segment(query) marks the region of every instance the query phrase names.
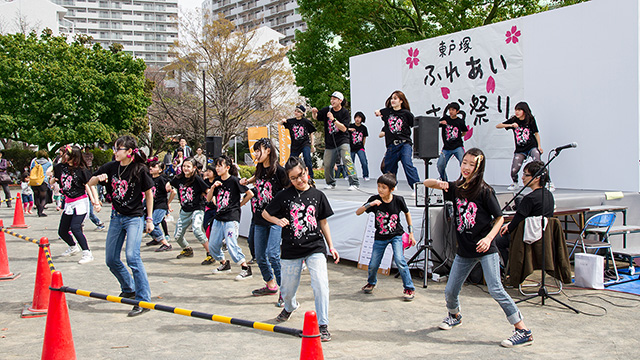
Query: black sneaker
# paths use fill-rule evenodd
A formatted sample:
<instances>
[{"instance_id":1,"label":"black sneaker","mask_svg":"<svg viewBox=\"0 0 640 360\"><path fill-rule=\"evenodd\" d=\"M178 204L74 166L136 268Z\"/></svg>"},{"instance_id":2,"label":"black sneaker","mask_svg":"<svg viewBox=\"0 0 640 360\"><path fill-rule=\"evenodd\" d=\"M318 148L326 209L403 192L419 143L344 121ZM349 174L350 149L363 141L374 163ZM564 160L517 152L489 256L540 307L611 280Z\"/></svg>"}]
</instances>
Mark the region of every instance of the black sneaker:
<instances>
[{"instance_id":1,"label":"black sneaker","mask_svg":"<svg viewBox=\"0 0 640 360\"><path fill-rule=\"evenodd\" d=\"M157 245L162 243L154 239L146 243L146 246L152 246Z\"/></svg>"},{"instance_id":2,"label":"black sneaker","mask_svg":"<svg viewBox=\"0 0 640 360\"><path fill-rule=\"evenodd\" d=\"M514 331L512 336L505 340L501 341L501 346L506 347L514 347L527 346L533 344L533 339L531 330L525 329L518 329Z\"/></svg>"},{"instance_id":3,"label":"black sneaker","mask_svg":"<svg viewBox=\"0 0 640 360\"><path fill-rule=\"evenodd\" d=\"M137 305L135 305L132 310L128 313L128 317L134 317L150 311L151 310L147 308L143 308Z\"/></svg>"},{"instance_id":4,"label":"black sneaker","mask_svg":"<svg viewBox=\"0 0 640 360\"><path fill-rule=\"evenodd\" d=\"M247 279L252 278L252 274L251 267L247 266L241 269L240 273L236 276L235 280L237 281L241 281Z\"/></svg>"},{"instance_id":5,"label":"black sneaker","mask_svg":"<svg viewBox=\"0 0 640 360\"><path fill-rule=\"evenodd\" d=\"M442 322L439 326L440 329L445 330L449 330L462 324L462 318L461 314L457 314L457 316L455 316L449 313L448 315Z\"/></svg>"},{"instance_id":6,"label":"black sneaker","mask_svg":"<svg viewBox=\"0 0 640 360\"><path fill-rule=\"evenodd\" d=\"M186 257L192 257L194 256L193 249L189 247L185 247L177 257L177 259L180 259Z\"/></svg>"},{"instance_id":7,"label":"black sneaker","mask_svg":"<svg viewBox=\"0 0 640 360\"><path fill-rule=\"evenodd\" d=\"M375 286L369 283L368 283L364 286L363 286L361 290L366 294L371 294Z\"/></svg>"},{"instance_id":8,"label":"black sneaker","mask_svg":"<svg viewBox=\"0 0 640 360\"><path fill-rule=\"evenodd\" d=\"M154 251L156 252L160 252L171 251L172 249L172 245L170 244L166 245L162 244L159 248Z\"/></svg>"},{"instance_id":9,"label":"black sneaker","mask_svg":"<svg viewBox=\"0 0 640 360\"><path fill-rule=\"evenodd\" d=\"M246 263L249 265L251 265L256 264L256 260L257 259L253 258L251 260Z\"/></svg>"},{"instance_id":10,"label":"black sneaker","mask_svg":"<svg viewBox=\"0 0 640 360\"><path fill-rule=\"evenodd\" d=\"M227 273L231 271L231 266L230 261L226 261L223 265L223 263L220 264L218 268L214 269L212 273L215 274Z\"/></svg>"},{"instance_id":11,"label":"black sneaker","mask_svg":"<svg viewBox=\"0 0 640 360\"><path fill-rule=\"evenodd\" d=\"M320 337L320 338L322 342L326 342L331 340L331 335L329 331L328 330L328 325L319 325Z\"/></svg>"},{"instance_id":12,"label":"black sneaker","mask_svg":"<svg viewBox=\"0 0 640 360\"><path fill-rule=\"evenodd\" d=\"M271 289L266 285L263 287L252 291L252 295L257 296L274 295L278 293L278 288L276 287L275 289Z\"/></svg>"},{"instance_id":13,"label":"black sneaker","mask_svg":"<svg viewBox=\"0 0 640 360\"><path fill-rule=\"evenodd\" d=\"M136 292L121 292L119 295L119 297L124 298L135 299Z\"/></svg>"},{"instance_id":14,"label":"black sneaker","mask_svg":"<svg viewBox=\"0 0 640 360\"><path fill-rule=\"evenodd\" d=\"M297 308L289 312L285 309L282 310L280 314L275 318L276 322L284 322L288 320L293 312L299 307L299 303Z\"/></svg>"},{"instance_id":15,"label":"black sneaker","mask_svg":"<svg viewBox=\"0 0 640 360\"><path fill-rule=\"evenodd\" d=\"M201 263L201 265L210 265L214 263L215 263L215 261L212 256L211 256L209 252L207 252L207 256L206 257Z\"/></svg>"}]
</instances>

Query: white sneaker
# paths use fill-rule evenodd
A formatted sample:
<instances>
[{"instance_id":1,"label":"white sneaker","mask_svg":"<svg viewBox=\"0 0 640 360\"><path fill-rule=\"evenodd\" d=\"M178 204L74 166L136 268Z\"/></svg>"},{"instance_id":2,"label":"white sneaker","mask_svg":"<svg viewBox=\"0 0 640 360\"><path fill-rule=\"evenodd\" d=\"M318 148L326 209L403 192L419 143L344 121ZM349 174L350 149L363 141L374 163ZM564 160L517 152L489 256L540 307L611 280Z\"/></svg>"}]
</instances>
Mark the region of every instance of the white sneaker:
<instances>
[{"instance_id":1,"label":"white sneaker","mask_svg":"<svg viewBox=\"0 0 640 360\"><path fill-rule=\"evenodd\" d=\"M349 186L347 190L350 191L358 190L360 188L356 185L352 185L350 186Z\"/></svg>"},{"instance_id":2,"label":"white sneaker","mask_svg":"<svg viewBox=\"0 0 640 360\"><path fill-rule=\"evenodd\" d=\"M82 253L82 258L77 262L80 264L85 264L90 262L94 260L94 258L90 250L83 250Z\"/></svg>"},{"instance_id":3,"label":"white sneaker","mask_svg":"<svg viewBox=\"0 0 640 360\"><path fill-rule=\"evenodd\" d=\"M68 257L76 254L80 252L82 250L78 247L77 243L76 245L68 247L68 248L65 252L61 254L61 256L66 257Z\"/></svg>"},{"instance_id":4,"label":"white sneaker","mask_svg":"<svg viewBox=\"0 0 640 360\"><path fill-rule=\"evenodd\" d=\"M327 190L331 190L336 188L336 185L332 185L328 184L324 186L323 189Z\"/></svg>"},{"instance_id":5,"label":"white sneaker","mask_svg":"<svg viewBox=\"0 0 640 360\"><path fill-rule=\"evenodd\" d=\"M507 187L507 190L510 191L516 191L519 187L520 186L516 183L512 183L511 185Z\"/></svg>"},{"instance_id":6,"label":"white sneaker","mask_svg":"<svg viewBox=\"0 0 640 360\"><path fill-rule=\"evenodd\" d=\"M370 181L370 178L366 177L363 178L365 182Z\"/></svg>"}]
</instances>

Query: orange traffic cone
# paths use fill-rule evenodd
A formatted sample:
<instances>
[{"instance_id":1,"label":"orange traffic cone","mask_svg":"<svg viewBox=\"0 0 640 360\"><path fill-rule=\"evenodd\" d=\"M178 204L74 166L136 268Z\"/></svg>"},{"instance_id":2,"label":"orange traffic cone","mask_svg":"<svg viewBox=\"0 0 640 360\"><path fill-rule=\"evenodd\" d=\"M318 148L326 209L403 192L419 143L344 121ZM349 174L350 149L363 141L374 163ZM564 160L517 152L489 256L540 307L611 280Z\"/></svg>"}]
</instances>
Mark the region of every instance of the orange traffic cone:
<instances>
[{"instance_id":1,"label":"orange traffic cone","mask_svg":"<svg viewBox=\"0 0 640 360\"><path fill-rule=\"evenodd\" d=\"M311 360L324 359L321 342L318 323L315 311L306 311L303 327L302 344L301 349L300 360Z\"/></svg>"},{"instance_id":2,"label":"orange traffic cone","mask_svg":"<svg viewBox=\"0 0 640 360\"><path fill-rule=\"evenodd\" d=\"M20 193L17 193L17 197L15 207L13 222L11 228L27 228L29 227L25 222L23 206Z\"/></svg>"},{"instance_id":3,"label":"orange traffic cone","mask_svg":"<svg viewBox=\"0 0 640 360\"><path fill-rule=\"evenodd\" d=\"M49 312L47 317L43 345L43 349L41 359L45 360L62 359L66 360L71 359L76 359L75 351L70 323L69 314L64 291L51 290L50 294L49 307ZM63 285L63 280L60 271L55 271L52 276L51 289L60 289Z\"/></svg>"},{"instance_id":4,"label":"orange traffic cone","mask_svg":"<svg viewBox=\"0 0 640 360\"><path fill-rule=\"evenodd\" d=\"M13 280L20 276L19 272L16 274L11 273L9 268L8 257L8 253L6 248L6 244L4 232L0 231L0 281L4 281ZM0 227L4 227L3 221L0 218Z\"/></svg>"},{"instance_id":5,"label":"orange traffic cone","mask_svg":"<svg viewBox=\"0 0 640 360\"><path fill-rule=\"evenodd\" d=\"M34 290L33 300L31 304L26 304L23 309L21 316L23 318L46 316L49 303L50 294L49 285L52 279L50 270L44 249L45 247L49 247L49 243L47 238L43 236L40 241L36 275Z\"/></svg>"}]
</instances>

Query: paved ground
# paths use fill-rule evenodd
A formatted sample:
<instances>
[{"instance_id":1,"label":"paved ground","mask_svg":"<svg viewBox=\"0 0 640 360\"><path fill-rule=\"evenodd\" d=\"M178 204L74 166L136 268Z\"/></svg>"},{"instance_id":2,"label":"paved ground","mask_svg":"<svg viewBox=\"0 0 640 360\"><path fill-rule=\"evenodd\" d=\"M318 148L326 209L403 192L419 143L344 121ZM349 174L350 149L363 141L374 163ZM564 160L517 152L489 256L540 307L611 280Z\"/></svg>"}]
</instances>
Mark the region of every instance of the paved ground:
<instances>
[{"instance_id":1,"label":"paved ground","mask_svg":"<svg viewBox=\"0 0 640 360\"><path fill-rule=\"evenodd\" d=\"M640 317L637 307L639 298L633 295L603 291L569 289L557 297L580 309L600 316L577 315L549 301L543 308L538 300L520 305L526 322L534 331L535 345L518 349L504 349L499 346L500 341L509 336L512 331L500 308L486 292L486 287L464 286L461 297L464 319L463 325L450 331L437 330L437 326L445 314L443 284L430 282L428 289L418 288L416 298L411 304L401 300L402 285L399 279L382 276L373 295L364 295L359 290L366 280L366 274L350 261L329 265L331 295L330 326L333 340L322 345L326 359L392 359L445 357L450 358L592 358L610 359L635 357L640 344L634 332ZM133 318L125 316L131 306L66 294L76 351L80 359L237 358L271 358L294 359L299 357L300 339L292 337L155 311ZM196 257L185 260L174 259L178 252L157 253L143 245L143 257L150 279L153 302L227 316L271 323L280 310L274 306L276 297L252 297L250 291L263 285L258 270L254 265L254 277L243 282L232 280L240 267L233 267L233 275L211 276L212 266L201 266L204 250L195 246ZM38 246L11 236L6 236L11 271L23 273L16 281L0 282L0 347L3 359L37 358L41 355L45 318L20 319L20 313L24 304L32 300ZM56 268L62 272L65 284L72 287L115 295L120 292L118 284L104 263L104 243L107 232L95 232L92 224L87 222L86 233L97 260L85 265L76 264L79 257L59 258L67 246L56 237L58 217L50 206L46 219L27 214L26 221L32 227L18 232L33 237L49 236ZM286 326L302 328L303 312L315 309L308 276L303 276L299 294L302 310L294 314ZM0 208L0 218L8 225L12 223L14 209ZM99 216L107 221L108 205ZM516 290L508 290L512 296L519 297ZM193 234L187 233L188 241L194 241Z\"/></svg>"}]
</instances>

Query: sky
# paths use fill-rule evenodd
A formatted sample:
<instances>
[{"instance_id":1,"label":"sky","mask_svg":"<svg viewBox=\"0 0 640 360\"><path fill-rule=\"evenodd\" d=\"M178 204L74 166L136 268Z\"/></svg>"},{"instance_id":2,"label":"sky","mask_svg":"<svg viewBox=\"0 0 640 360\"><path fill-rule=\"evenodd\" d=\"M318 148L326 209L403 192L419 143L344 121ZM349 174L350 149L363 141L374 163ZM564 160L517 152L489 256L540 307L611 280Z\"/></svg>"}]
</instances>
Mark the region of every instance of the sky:
<instances>
[{"instance_id":1,"label":"sky","mask_svg":"<svg viewBox=\"0 0 640 360\"><path fill-rule=\"evenodd\" d=\"M184 8L186 10L195 10L196 7L201 9L201 5L203 0L178 0L178 5L180 8Z\"/></svg>"}]
</instances>

